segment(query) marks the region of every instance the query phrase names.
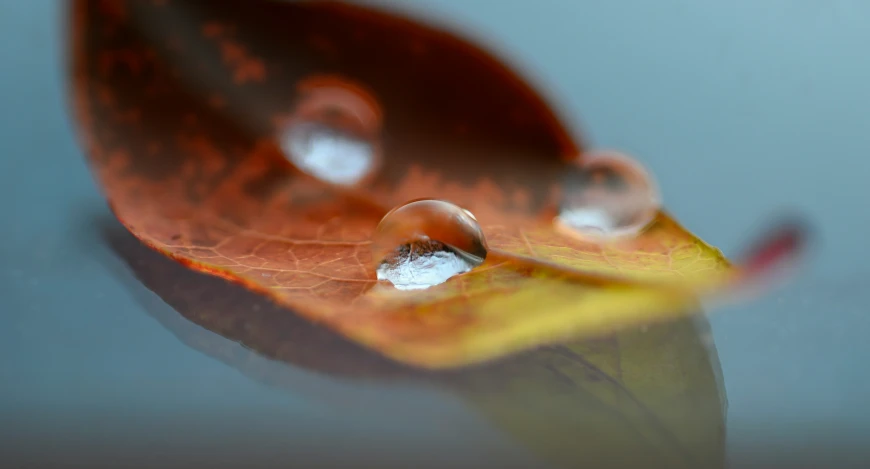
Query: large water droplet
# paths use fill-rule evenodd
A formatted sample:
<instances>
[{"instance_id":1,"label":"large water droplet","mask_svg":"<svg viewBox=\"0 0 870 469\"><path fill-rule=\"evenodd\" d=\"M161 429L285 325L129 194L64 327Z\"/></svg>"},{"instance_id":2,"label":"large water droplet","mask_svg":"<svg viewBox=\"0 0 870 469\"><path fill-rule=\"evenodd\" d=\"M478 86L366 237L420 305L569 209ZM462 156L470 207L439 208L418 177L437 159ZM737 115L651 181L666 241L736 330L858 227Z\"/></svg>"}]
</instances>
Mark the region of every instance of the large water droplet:
<instances>
[{"instance_id":1,"label":"large water droplet","mask_svg":"<svg viewBox=\"0 0 870 469\"><path fill-rule=\"evenodd\" d=\"M380 135L381 113L376 101L360 86L335 77L315 77L300 83L300 98L292 116L283 128L280 135L280 144L290 161L300 170L316 178L335 185L350 186L360 184L377 170L381 162Z\"/></svg>"},{"instance_id":2,"label":"large water droplet","mask_svg":"<svg viewBox=\"0 0 870 469\"><path fill-rule=\"evenodd\" d=\"M446 282L451 277L469 271L483 262L487 254L487 248L482 230L471 213L449 202L431 199L414 200L392 210L380 221L373 238L372 253L378 280L391 282L397 289L406 290L423 289Z\"/></svg>"},{"instance_id":3,"label":"large water droplet","mask_svg":"<svg viewBox=\"0 0 870 469\"><path fill-rule=\"evenodd\" d=\"M559 216L554 220L557 228L572 235L594 240L609 239L637 234L655 218L660 207L660 195L654 180L648 171L639 163L627 156L612 151L584 155L566 173L562 188L562 200Z\"/></svg>"}]
</instances>

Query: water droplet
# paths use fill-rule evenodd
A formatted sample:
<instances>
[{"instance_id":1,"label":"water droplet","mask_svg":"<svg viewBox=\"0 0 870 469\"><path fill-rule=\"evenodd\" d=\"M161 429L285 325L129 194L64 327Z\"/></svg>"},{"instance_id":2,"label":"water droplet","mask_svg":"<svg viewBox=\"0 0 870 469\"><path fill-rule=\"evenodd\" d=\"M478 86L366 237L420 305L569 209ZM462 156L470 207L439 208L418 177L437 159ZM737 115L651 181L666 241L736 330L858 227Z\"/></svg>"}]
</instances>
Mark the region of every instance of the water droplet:
<instances>
[{"instance_id":1,"label":"water droplet","mask_svg":"<svg viewBox=\"0 0 870 469\"><path fill-rule=\"evenodd\" d=\"M485 239L479 224L471 213L449 202L431 199L422 199L407 203L391 210L380 222L373 237L372 253L378 280L391 282L397 289L406 290L423 289L446 282L451 277L469 271L483 262L487 254Z\"/></svg>"},{"instance_id":2,"label":"water droplet","mask_svg":"<svg viewBox=\"0 0 870 469\"><path fill-rule=\"evenodd\" d=\"M280 145L290 161L300 170L316 178L331 184L346 186L358 185L379 169L381 161L380 137L381 113L376 100L360 86L336 77L315 77L300 83L300 98L292 116L283 128L280 135Z\"/></svg>"},{"instance_id":3,"label":"water droplet","mask_svg":"<svg viewBox=\"0 0 870 469\"><path fill-rule=\"evenodd\" d=\"M563 185L560 212L555 222L557 228L572 235L594 240L609 239L637 234L655 218L660 207L660 195L654 180L648 171L639 163L627 156L612 151L584 155L567 171Z\"/></svg>"}]
</instances>

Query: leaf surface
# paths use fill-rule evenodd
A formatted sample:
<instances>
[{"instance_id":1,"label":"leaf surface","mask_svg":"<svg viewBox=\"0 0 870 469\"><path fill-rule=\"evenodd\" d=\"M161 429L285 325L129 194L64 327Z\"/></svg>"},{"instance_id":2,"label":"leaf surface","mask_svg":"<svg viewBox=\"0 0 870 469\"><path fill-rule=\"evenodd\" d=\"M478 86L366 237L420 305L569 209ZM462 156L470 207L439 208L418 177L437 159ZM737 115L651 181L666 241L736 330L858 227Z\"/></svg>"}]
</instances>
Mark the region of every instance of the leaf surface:
<instances>
[{"instance_id":1,"label":"leaf surface","mask_svg":"<svg viewBox=\"0 0 870 469\"><path fill-rule=\"evenodd\" d=\"M695 298L686 292L644 283L594 281L596 274L616 275L627 280L704 279L729 270L722 253L702 242L664 213L640 236L627 242L603 246L582 242L553 230L551 221L556 212L560 175L583 147L541 97L497 59L451 34L381 11L331 2L157 2L73 0L70 4L74 109L91 167L117 217L142 242L192 268L233 280L396 360L432 368L465 365L566 338L605 334L634 324L658 321L694 312ZM446 199L471 211L480 222L490 247L590 273L587 279L504 259L489 260L478 268L424 291L400 292L376 282L370 249L372 233L387 209L424 196ZM311 80L358 84L374 99L381 128L376 139L382 162L374 176L356 190L340 189L304 174L288 163L279 138Z\"/></svg>"}]
</instances>

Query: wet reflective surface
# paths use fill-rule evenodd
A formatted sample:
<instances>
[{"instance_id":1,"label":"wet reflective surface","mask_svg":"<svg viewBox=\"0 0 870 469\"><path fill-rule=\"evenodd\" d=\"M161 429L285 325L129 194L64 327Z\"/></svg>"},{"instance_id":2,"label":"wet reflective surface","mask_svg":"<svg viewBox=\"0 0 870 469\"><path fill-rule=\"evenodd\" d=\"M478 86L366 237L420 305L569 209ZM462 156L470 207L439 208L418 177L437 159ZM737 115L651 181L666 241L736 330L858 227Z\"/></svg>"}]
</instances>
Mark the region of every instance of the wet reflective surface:
<instances>
[{"instance_id":1,"label":"wet reflective surface","mask_svg":"<svg viewBox=\"0 0 870 469\"><path fill-rule=\"evenodd\" d=\"M399 290L412 290L425 289L442 283L459 274L467 272L483 263L487 255L485 237L473 213L447 201L430 199L412 201L395 208L386 214L377 227L372 240L372 254L378 280L388 281Z\"/></svg>"},{"instance_id":2,"label":"wet reflective surface","mask_svg":"<svg viewBox=\"0 0 870 469\"><path fill-rule=\"evenodd\" d=\"M560 213L553 223L562 231L580 238L604 241L636 235L652 222L661 206L659 190L654 178L640 162L627 155L612 151L589 151L577 159L576 163L566 170L561 187Z\"/></svg>"},{"instance_id":3,"label":"wet reflective surface","mask_svg":"<svg viewBox=\"0 0 870 469\"><path fill-rule=\"evenodd\" d=\"M373 176L381 164L380 141L381 112L375 98L360 86L337 77L312 77L301 81L297 87L300 93L291 117L280 123L278 139L290 162L300 170L326 183L343 186L356 185Z\"/></svg>"},{"instance_id":4,"label":"wet reflective surface","mask_svg":"<svg viewBox=\"0 0 870 469\"><path fill-rule=\"evenodd\" d=\"M861 45L870 40L865 23L870 7L841 1L830 7L775 0L763 8L748 0L727 7L669 2L628 7L602 2L568 2L541 7L516 2L495 11L483 2L426 2L435 8L495 36L566 98L560 104L579 111L586 131L601 146L616 147L641 156L656 174L670 210L698 234L731 254L743 244L746 231L780 207L801 207L817 221L822 241L807 273L774 295L718 313L711 321L728 396L729 456L736 467L799 460L811 467L814 458L831 461L831 454L856 461L870 422L865 400L870 388L861 357L868 356L867 231L870 219L864 207L867 160L859 157L869 146L861 103L870 101L870 74ZM7 218L0 231L0 311L1 453L36 458L51 440L53 451L42 458L61 461L90 449L123 458L134 451L144 464L160 460L153 447L192 461L206 453L227 463L288 459L343 462L332 442L342 441L343 454L363 454L375 447L396 446L392 461L415 462L423 452L432 463L473 468L493 459L520 468L541 460L536 454L453 393L415 381L364 380L349 382L335 371L251 359L248 350L180 316L185 300L171 302L142 285L104 236L102 227L110 217L85 168L65 114L55 2L11 2L2 6L2 89L7 110L0 114L0 207ZM571 54L584 60L565 60L564 40L572 44ZM251 360L255 371L242 371L232 364ZM387 413L367 399L401 408ZM201 351L203 340L218 343L208 355ZM287 447L286 435L293 435L298 446ZM612 35L612 24L621 24L622 35Z\"/></svg>"},{"instance_id":5,"label":"wet reflective surface","mask_svg":"<svg viewBox=\"0 0 870 469\"><path fill-rule=\"evenodd\" d=\"M466 257L440 242L427 239L425 240L416 240L401 246L383 260L376 270L378 280L388 281L396 288L402 290L416 290L425 289L442 283L457 275L467 272L483 262L479 259Z\"/></svg>"},{"instance_id":6,"label":"wet reflective surface","mask_svg":"<svg viewBox=\"0 0 870 469\"><path fill-rule=\"evenodd\" d=\"M291 126L282 133L282 146L289 155L291 160L302 170L321 180L337 185L353 185L369 174L375 159L375 153L370 142L348 135L342 131L317 123L303 122Z\"/></svg>"}]
</instances>

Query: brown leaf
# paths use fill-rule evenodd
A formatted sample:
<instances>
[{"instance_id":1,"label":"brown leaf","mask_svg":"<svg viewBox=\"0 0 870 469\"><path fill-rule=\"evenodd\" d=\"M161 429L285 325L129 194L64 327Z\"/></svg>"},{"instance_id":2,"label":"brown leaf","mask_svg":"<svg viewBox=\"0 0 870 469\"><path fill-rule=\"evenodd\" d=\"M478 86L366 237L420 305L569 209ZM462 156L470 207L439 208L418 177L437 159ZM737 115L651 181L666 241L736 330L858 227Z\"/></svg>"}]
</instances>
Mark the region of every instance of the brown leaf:
<instances>
[{"instance_id":1,"label":"brown leaf","mask_svg":"<svg viewBox=\"0 0 870 469\"><path fill-rule=\"evenodd\" d=\"M457 366L497 357L515 350L582 335L601 335L632 324L665 319L694 311L694 297L687 291L632 281L714 278L729 267L722 254L691 235L664 213L636 239L604 246L580 241L554 230L560 176L582 149L534 90L490 55L451 35L381 11L335 3L250 1L174 2L71 0L74 108L91 166L116 215L139 240L194 269L236 281L393 358L426 367ZM473 271L421 292L398 292L376 283L370 248L372 233L387 209L424 196L446 199L475 213L493 250L559 265L556 270L495 256ZM337 118L336 125L354 125L353 133L370 140L376 166L363 183L349 191L313 177L288 162L281 145L283 133L319 99L320 93L351 94L358 120ZM601 274L617 274L627 282L600 281ZM580 276L564 273L565 268L587 272Z\"/></svg>"},{"instance_id":2,"label":"brown leaf","mask_svg":"<svg viewBox=\"0 0 870 469\"><path fill-rule=\"evenodd\" d=\"M707 468L724 467L725 427L725 397L719 363L707 323L702 317L689 318L644 328L631 328L616 334L523 352L497 362L454 371L424 372L392 362L294 316L248 292L184 268L143 247L115 224L100 224L107 242L137 278L179 313L167 311L148 299L146 310L185 343L236 368L257 381L349 411L362 407L373 413L395 411L396 404L389 393L366 394L357 382L439 389L461 399L516 441L559 468L594 467ZM374 447L357 456L360 466L378 459L379 452L390 449ZM314 377L321 374L345 384L326 386ZM123 281L129 274L124 268L115 273ZM135 293L142 287L125 281ZM192 327L182 317L197 325Z\"/></svg>"}]
</instances>

